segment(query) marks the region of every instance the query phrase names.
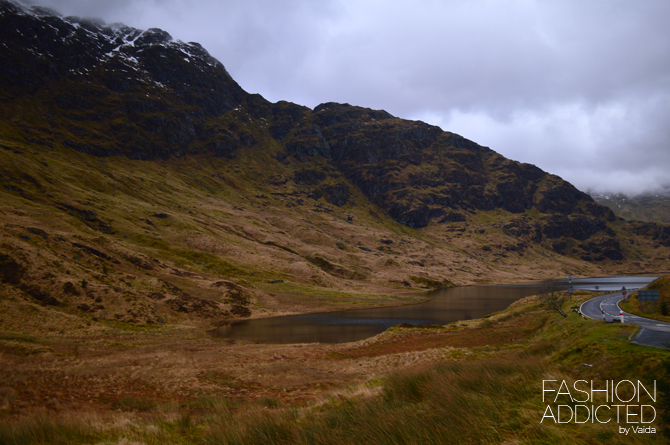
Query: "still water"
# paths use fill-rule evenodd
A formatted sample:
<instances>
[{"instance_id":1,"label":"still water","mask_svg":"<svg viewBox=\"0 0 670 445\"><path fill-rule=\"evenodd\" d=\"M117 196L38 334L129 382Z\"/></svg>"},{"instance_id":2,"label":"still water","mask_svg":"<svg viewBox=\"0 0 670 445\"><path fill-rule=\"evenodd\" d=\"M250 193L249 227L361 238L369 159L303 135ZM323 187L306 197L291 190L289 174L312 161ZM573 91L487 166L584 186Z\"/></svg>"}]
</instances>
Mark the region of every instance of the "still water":
<instances>
[{"instance_id":1,"label":"still water","mask_svg":"<svg viewBox=\"0 0 670 445\"><path fill-rule=\"evenodd\" d=\"M538 292L539 287L485 287L464 287L445 289L433 292L427 295L430 300L418 304L384 308L363 309L249 320L236 322L219 327L214 335L225 338L263 343L337 343L361 340L375 335L395 325L406 323L414 325L431 324L443 325L454 321L478 318L505 308L514 301Z\"/></svg>"},{"instance_id":2,"label":"still water","mask_svg":"<svg viewBox=\"0 0 670 445\"><path fill-rule=\"evenodd\" d=\"M658 277L630 276L619 276L617 277L589 278L579 279L573 279L572 283L575 290L597 290L603 292L615 292L620 291L624 286L628 290L636 290L644 287ZM565 284L566 284L568 280L558 280Z\"/></svg>"},{"instance_id":3,"label":"still water","mask_svg":"<svg viewBox=\"0 0 670 445\"><path fill-rule=\"evenodd\" d=\"M419 304L384 308L363 309L239 321L224 325L211 332L218 337L262 343L338 343L362 340L384 331L392 326L404 323L415 325L437 324L442 325L456 321L480 318L486 315L506 308L513 302L524 297L537 294L543 289L541 285L534 286L480 286L462 287L439 290L427 294L429 300ZM624 285L629 289L641 288L655 278L639 277L611 277L607 278L573 280L574 288L592 290L597 286L604 290L618 291Z\"/></svg>"}]
</instances>

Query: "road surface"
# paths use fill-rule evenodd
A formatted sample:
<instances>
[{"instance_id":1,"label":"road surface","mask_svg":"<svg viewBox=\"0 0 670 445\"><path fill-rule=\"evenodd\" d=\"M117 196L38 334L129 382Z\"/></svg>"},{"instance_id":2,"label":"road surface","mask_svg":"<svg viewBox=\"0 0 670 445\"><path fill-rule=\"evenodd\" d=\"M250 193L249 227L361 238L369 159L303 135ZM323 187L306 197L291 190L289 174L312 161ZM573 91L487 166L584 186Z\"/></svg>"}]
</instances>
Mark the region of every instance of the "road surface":
<instances>
[{"instance_id":1,"label":"road surface","mask_svg":"<svg viewBox=\"0 0 670 445\"><path fill-rule=\"evenodd\" d=\"M623 322L640 325L640 329L638 333L632 341L633 343L670 349L665 344L670 345L670 323L663 322L627 313L622 311L618 304L625 297L620 293L616 293L593 298L583 303L580 310L585 316L598 320L603 320L609 322L620 322L621 315L623 312Z\"/></svg>"}]
</instances>

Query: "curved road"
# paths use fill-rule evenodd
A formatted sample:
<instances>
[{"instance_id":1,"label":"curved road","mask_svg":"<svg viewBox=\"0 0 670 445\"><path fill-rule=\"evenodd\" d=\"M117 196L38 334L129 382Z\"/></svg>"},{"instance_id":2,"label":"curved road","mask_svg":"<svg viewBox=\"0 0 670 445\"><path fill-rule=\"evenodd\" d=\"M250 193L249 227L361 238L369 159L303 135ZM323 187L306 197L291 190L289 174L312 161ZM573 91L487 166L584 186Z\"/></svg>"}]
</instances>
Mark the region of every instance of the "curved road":
<instances>
[{"instance_id":1,"label":"curved road","mask_svg":"<svg viewBox=\"0 0 670 445\"><path fill-rule=\"evenodd\" d=\"M640 330L632 342L645 345L669 349L664 343L670 344L670 323L663 322L623 312L623 322L626 323L636 324L640 326ZM622 311L618 303L623 300L624 296L620 293L615 293L593 298L583 303L580 308L581 313L590 318L603 320L607 322L620 322L620 319Z\"/></svg>"}]
</instances>

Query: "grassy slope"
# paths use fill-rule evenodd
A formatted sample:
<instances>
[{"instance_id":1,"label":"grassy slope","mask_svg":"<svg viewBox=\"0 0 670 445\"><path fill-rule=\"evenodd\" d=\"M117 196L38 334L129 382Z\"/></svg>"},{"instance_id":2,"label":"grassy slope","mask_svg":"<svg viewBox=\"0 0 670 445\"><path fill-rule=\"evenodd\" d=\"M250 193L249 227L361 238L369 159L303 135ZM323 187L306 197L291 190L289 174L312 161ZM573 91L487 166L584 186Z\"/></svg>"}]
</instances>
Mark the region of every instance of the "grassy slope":
<instances>
[{"instance_id":1,"label":"grassy slope","mask_svg":"<svg viewBox=\"0 0 670 445\"><path fill-rule=\"evenodd\" d=\"M519 216L502 211L474 214L468 222L433 224L419 232L397 224L350 187L354 195L343 208L310 197L310 186L293 182L294 171L302 167L293 160L276 161L277 147L267 141L241 153L233 161L200 154L166 161L135 161L120 157L98 158L55 145L51 147L0 140L0 218L0 269L20 279L3 279L2 310L12 315L3 320L4 332L95 332L108 330L114 321L146 326L209 326L221 319L412 302L422 298L415 292L442 284L512 282L557 275L595 275L614 273L631 265L610 263L598 265L560 256L536 245L517 250L518 239L502 229L500 224ZM638 263L638 272L659 266L652 261ZM643 245L632 245L625 248L645 252ZM485 245L498 246L485 251Z\"/></svg>"},{"instance_id":2,"label":"grassy slope","mask_svg":"<svg viewBox=\"0 0 670 445\"><path fill-rule=\"evenodd\" d=\"M293 211L291 189L270 187L259 180L254 172L263 171L264 153L251 153L248 158L227 163L215 158L194 158L168 163L131 161L120 158L101 159L75 153L54 151L45 153L10 146L1 152L3 169L3 234L2 253L22 265L29 280L60 300L71 300L71 295L63 295L62 288L68 281L74 283L78 294L95 293L95 289L122 296L128 290L141 300L144 293L170 291L159 279L179 287L186 292L216 299L216 293L206 287L221 278L233 281L248 289L259 289L260 298L269 294L327 295L330 306L350 305L352 299L361 304L369 305L402 300L386 295L374 296L366 289L359 291L355 282L338 283L338 276L328 275L304 259L327 253L351 264L338 270L342 276L369 275L371 261L358 261L357 236L371 238L361 229L352 231L343 211L316 213L319 205ZM103 252L105 257L76 247L74 243ZM145 323L153 319L146 315L134 318ZM86 290L79 285L83 280L89 283ZM394 236L395 232L385 229L385 235ZM117 312L121 319L126 319L122 309ZM304 304L316 306L308 297ZM273 191L287 196L273 197ZM39 265L39 274L30 264Z\"/></svg>"},{"instance_id":3,"label":"grassy slope","mask_svg":"<svg viewBox=\"0 0 670 445\"><path fill-rule=\"evenodd\" d=\"M310 197L310 187L294 183L295 161L277 162L273 143L262 143L231 160L202 155L148 162L90 156L55 145L48 151L39 143L0 141L0 274L2 278L0 348L5 359L1 367L2 441L11 443L83 443L127 440L148 443L350 442L356 433L366 442L430 441L554 442L576 434L565 427L537 428L539 403L532 386L545 376L603 376L614 362L628 377L644 362L643 372L654 375L661 353L617 342L629 333L620 327L598 327L578 319L560 323L532 303L480 322L456 324L436 329L396 329L367 342L338 346L293 347L222 345L203 333L222 319L413 302L422 298L418 292L440 284L516 282L533 278L630 272L631 264L593 264L561 256L535 245L518 250L518 239L501 227L519 216L500 211L470 214L468 222L433 224L419 231L400 226L355 192L343 208ZM653 269L664 263L649 256L652 246L636 240L623 248L640 261L633 272ZM579 440L614 438L610 430L587 426Z\"/></svg>"},{"instance_id":4,"label":"grassy slope","mask_svg":"<svg viewBox=\"0 0 670 445\"><path fill-rule=\"evenodd\" d=\"M666 276L654 281L641 290L659 290L659 300L652 304L652 302L640 302L637 298L637 291L630 294L628 298L621 303L621 307L627 312L649 318L670 322L670 294L670 277ZM664 314L664 303L666 312Z\"/></svg>"},{"instance_id":5,"label":"grassy slope","mask_svg":"<svg viewBox=\"0 0 670 445\"><path fill-rule=\"evenodd\" d=\"M641 380L646 384L661 377L661 361L668 358L668 351L631 344L626 341L634 326L607 324L582 319L573 313L566 319L545 310L541 302L532 297L487 318L432 328L394 328L372 340L333 347L321 360L332 365L352 363L359 367L374 366L384 370L354 384L335 386L308 403L289 401L280 394L243 401L214 393L161 401L154 398L127 397L111 404L112 411L72 415L63 410L57 415L52 411L20 421L5 420L0 433L3 443L106 443L111 440L133 443L376 443L380 444L419 443L665 443L660 434L621 435L614 424L554 424L548 421L540 423L546 405L541 400L542 379L568 380ZM230 380L217 380L216 373L208 379L218 385L232 385ZM282 378L279 368L274 368L275 380Z\"/></svg>"}]
</instances>

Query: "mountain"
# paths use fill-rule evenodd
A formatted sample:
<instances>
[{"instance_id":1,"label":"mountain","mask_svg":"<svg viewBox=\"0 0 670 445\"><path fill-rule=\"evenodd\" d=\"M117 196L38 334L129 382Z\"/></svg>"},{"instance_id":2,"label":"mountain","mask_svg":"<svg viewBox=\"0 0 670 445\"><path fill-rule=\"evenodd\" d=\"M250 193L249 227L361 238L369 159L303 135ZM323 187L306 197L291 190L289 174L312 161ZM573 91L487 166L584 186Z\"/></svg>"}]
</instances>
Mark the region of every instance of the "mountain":
<instances>
[{"instance_id":1,"label":"mountain","mask_svg":"<svg viewBox=\"0 0 670 445\"><path fill-rule=\"evenodd\" d=\"M603 193L589 192L595 201L610 208L616 215L627 220L632 220L652 222L666 224L670 223L670 190L665 189L655 193L646 193L641 195L631 196L618 193Z\"/></svg>"},{"instance_id":2,"label":"mountain","mask_svg":"<svg viewBox=\"0 0 670 445\"><path fill-rule=\"evenodd\" d=\"M27 8L6 0L0 0L0 218L0 275L4 292L3 309L26 330L24 311L37 311L34 329L62 329L64 325L95 327L103 320L147 324L207 321L412 301L414 290L459 284L510 282L539 277L656 271L666 266L670 250L669 226L629 224L567 182L532 165L512 161L461 136L421 122L402 119L383 111L345 104L324 103L313 109L284 101L273 103L243 90L220 63L198 44L175 41L162 29L141 30L97 20L66 17L40 7Z\"/></svg>"}]
</instances>

